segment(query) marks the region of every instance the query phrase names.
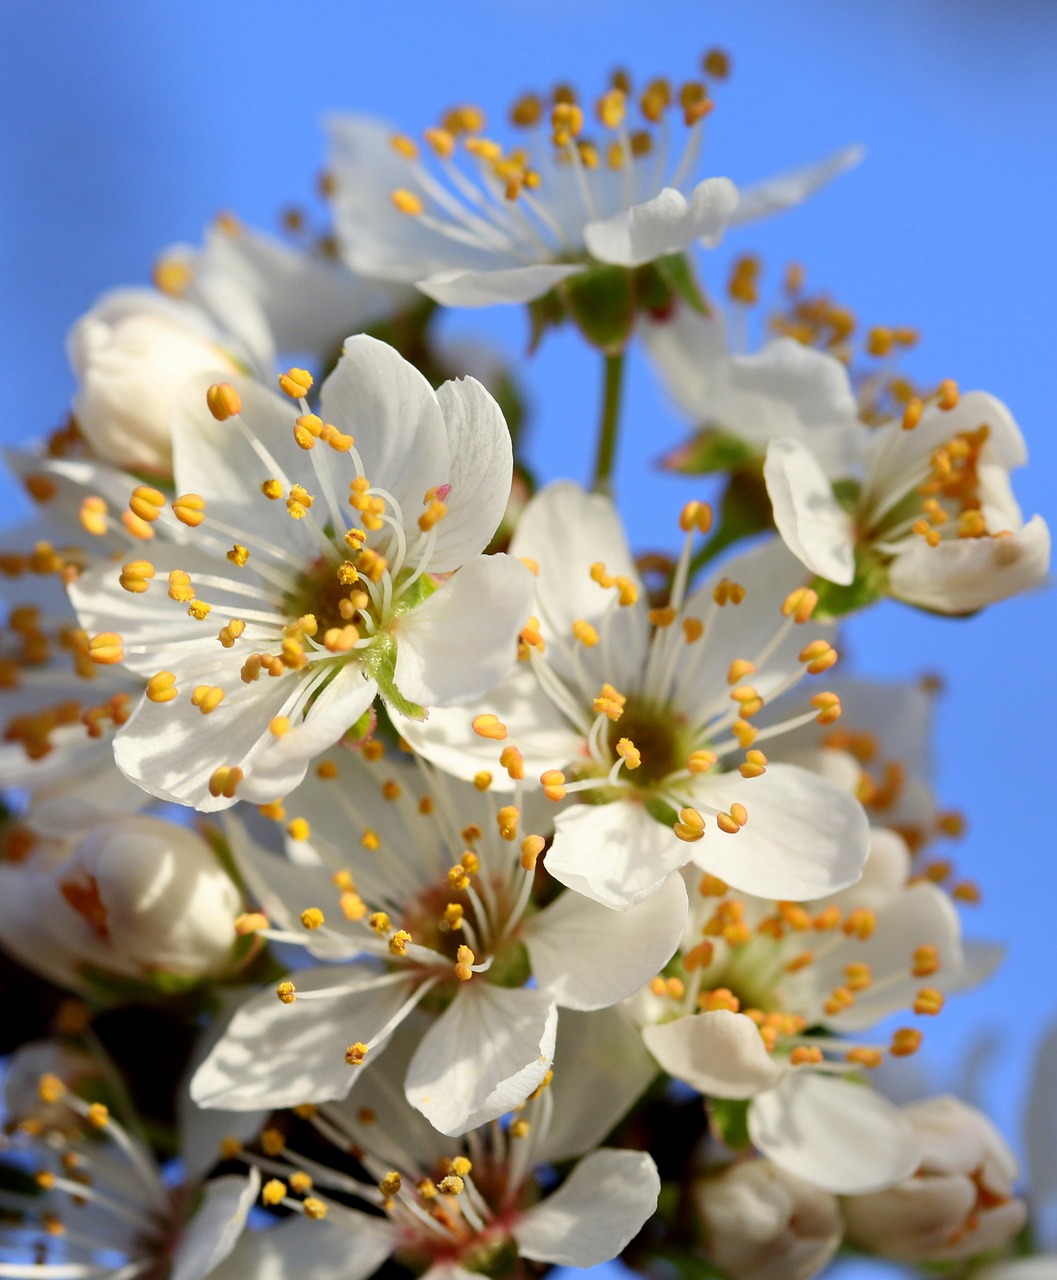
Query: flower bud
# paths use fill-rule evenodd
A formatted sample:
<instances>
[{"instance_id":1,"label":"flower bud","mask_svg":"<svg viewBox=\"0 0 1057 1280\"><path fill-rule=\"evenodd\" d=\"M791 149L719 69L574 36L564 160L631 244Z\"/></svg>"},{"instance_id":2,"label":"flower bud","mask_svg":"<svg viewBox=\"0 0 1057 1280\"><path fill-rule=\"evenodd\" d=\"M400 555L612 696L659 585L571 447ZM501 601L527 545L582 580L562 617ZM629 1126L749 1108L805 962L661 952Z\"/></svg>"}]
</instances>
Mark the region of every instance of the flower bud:
<instances>
[{"instance_id":1,"label":"flower bud","mask_svg":"<svg viewBox=\"0 0 1057 1280\"><path fill-rule=\"evenodd\" d=\"M705 1255L719 1270L740 1280L807 1280L828 1263L840 1245L842 1224L836 1198L830 1193L805 1182L761 1157L734 1164L721 1172L697 1180L692 1192Z\"/></svg>"},{"instance_id":2,"label":"flower bud","mask_svg":"<svg viewBox=\"0 0 1057 1280\"><path fill-rule=\"evenodd\" d=\"M981 1112L951 1096L940 1096L904 1107L902 1111L914 1129L923 1151L922 1163L914 1177L881 1192L841 1199L848 1241L879 1255L903 1262L948 1261L968 1259L1009 1242L1026 1220L1025 1205L1013 1197L1013 1185L1018 1173L1017 1161L997 1130Z\"/></svg>"},{"instance_id":3,"label":"flower bud","mask_svg":"<svg viewBox=\"0 0 1057 1280\"><path fill-rule=\"evenodd\" d=\"M167 475L171 470L171 418L177 396L191 376L206 374L231 375L239 370L216 343L214 331L201 313L191 305L161 297L146 290L119 290L106 295L72 327L67 344L69 358L80 383L74 402L75 419L94 453L105 461L126 469Z\"/></svg>"}]
</instances>

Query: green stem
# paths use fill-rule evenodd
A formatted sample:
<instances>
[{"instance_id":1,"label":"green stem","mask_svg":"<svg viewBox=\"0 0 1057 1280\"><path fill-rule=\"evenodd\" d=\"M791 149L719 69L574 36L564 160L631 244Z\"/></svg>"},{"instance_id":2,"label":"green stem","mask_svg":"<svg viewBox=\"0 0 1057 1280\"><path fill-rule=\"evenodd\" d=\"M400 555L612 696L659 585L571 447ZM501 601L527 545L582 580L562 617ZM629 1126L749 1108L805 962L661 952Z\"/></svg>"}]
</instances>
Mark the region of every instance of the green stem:
<instances>
[{"instance_id":1,"label":"green stem","mask_svg":"<svg viewBox=\"0 0 1057 1280\"><path fill-rule=\"evenodd\" d=\"M616 354L605 355L603 398L592 490L607 495L612 495L612 473L615 460L625 358L622 350Z\"/></svg>"}]
</instances>

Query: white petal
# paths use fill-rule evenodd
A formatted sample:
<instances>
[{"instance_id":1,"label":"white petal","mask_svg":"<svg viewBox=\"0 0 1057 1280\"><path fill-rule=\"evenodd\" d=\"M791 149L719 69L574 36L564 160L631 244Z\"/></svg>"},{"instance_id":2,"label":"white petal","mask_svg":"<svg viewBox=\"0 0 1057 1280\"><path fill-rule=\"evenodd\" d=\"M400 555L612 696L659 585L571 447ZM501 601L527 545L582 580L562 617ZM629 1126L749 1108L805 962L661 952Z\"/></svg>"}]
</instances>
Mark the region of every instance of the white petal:
<instances>
[{"instance_id":1,"label":"white petal","mask_svg":"<svg viewBox=\"0 0 1057 1280\"><path fill-rule=\"evenodd\" d=\"M497 988L476 976L460 990L448 1009L425 1036L407 1071L406 1098L443 1133L455 1136L493 1120L523 1101L539 1085L550 1065L554 1049L558 1012L550 996L539 990Z\"/></svg>"},{"instance_id":2,"label":"white petal","mask_svg":"<svg viewBox=\"0 0 1057 1280\"><path fill-rule=\"evenodd\" d=\"M739 189L739 203L730 221L732 226L766 217L789 209L801 203L841 173L856 166L866 153L861 146L854 145L845 148L818 162L774 177L763 182Z\"/></svg>"},{"instance_id":3,"label":"white petal","mask_svg":"<svg viewBox=\"0 0 1057 1280\"><path fill-rule=\"evenodd\" d=\"M749 1108L748 1126L751 1139L761 1152L787 1171L834 1193L852 1195L883 1189L911 1175L919 1164L920 1150L912 1129L900 1111L871 1087L795 1068L774 1088L756 1097Z\"/></svg>"},{"instance_id":4,"label":"white petal","mask_svg":"<svg viewBox=\"0 0 1057 1280\"><path fill-rule=\"evenodd\" d=\"M1032 1204L1036 1209L1053 1203L1057 1197L1057 1111L1052 1103L1057 1094L1057 1026L1051 1026L1037 1048L1027 1101L1024 1131Z\"/></svg>"},{"instance_id":5,"label":"white petal","mask_svg":"<svg viewBox=\"0 0 1057 1280\"><path fill-rule=\"evenodd\" d=\"M785 403L796 421L809 428L841 423L865 438L858 416L858 406L846 366L834 356L786 337L779 337L768 342L758 353L744 356L732 356L730 360L732 386L740 390L754 393Z\"/></svg>"},{"instance_id":6,"label":"white petal","mask_svg":"<svg viewBox=\"0 0 1057 1280\"><path fill-rule=\"evenodd\" d=\"M584 1158L558 1190L524 1215L513 1231L522 1257L566 1266L590 1267L614 1258L632 1240L655 1209L661 1183L652 1157L644 1152L602 1149Z\"/></svg>"},{"instance_id":7,"label":"white petal","mask_svg":"<svg viewBox=\"0 0 1057 1280\"><path fill-rule=\"evenodd\" d=\"M974 1272L974 1280L1057 1280L1057 1255L1042 1255L1037 1257L1019 1258L992 1264Z\"/></svg>"},{"instance_id":8,"label":"white petal","mask_svg":"<svg viewBox=\"0 0 1057 1280\"><path fill-rule=\"evenodd\" d=\"M540 1161L557 1162L571 1159L599 1145L626 1114L657 1074L657 1067L644 1046L640 1033L619 1007L586 1013L567 1009L561 1012L554 1061L554 1075L550 1088L554 1105L551 1123L537 1150Z\"/></svg>"},{"instance_id":9,"label":"white petal","mask_svg":"<svg viewBox=\"0 0 1057 1280\"><path fill-rule=\"evenodd\" d=\"M325 1225L298 1214L278 1225L245 1233L226 1262L211 1276L210 1280L331 1280L337 1275L343 1280L366 1280L388 1257L394 1246L394 1235L385 1220L331 1204Z\"/></svg>"},{"instance_id":10,"label":"white petal","mask_svg":"<svg viewBox=\"0 0 1057 1280\"><path fill-rule=\"evenodd\" d=\"M724 1010L717 1010L683 1017L664 1024L644 1027L642 1035L647 1047L668 1074L689 1084L703 1094L727 1098L748 1098L773 1087L782 1077L784 1069L767 1051L757 1026L745 1015Z\"/></svg>"},{"instance_id":11,"label":"white petal","mask_svg":"<svg viewBox=\"0 0 1057 1280\"><path fill-rule=\"evenodd\" d=\"M445 424L435 392L420 372L389 345L363 334L347 338L339 361L323 385L320 395L320 416L352 436L369 482L388 491L401 506L404 526L415 536L419 535L416 522L427 490L450 481L450 461Z\"/></svg>"},{"instance_id":12,"label":"white petal","mask_svg":"<svg viewBox=\"0 0 1057 1280\"><path fill-rule=\"evenodd\" d=\"M450 459L448 482L452 486L444 501L448 511L437 527L436 542L430 560L431 573L451 572L483 552L495 533L509 502L512 471L512 449L509 431L498 404L481 384L471 377L445 382L436 392L447 430Z\"/></svg>"},{"instance_id":13,"label":"white petal","mask_svg":"<svg viewBox=\"0 0 1057 1280\"><path fill-rule=\"evenodd\" d=\"M639 320L639 331L648 355L656 366L666 391L685 415L696 423L711 414L716 401L717 381L720 371L727 372L727 346L726 323L722 312L715 308L705 316L688 305L677 305L671 314L662 320L653 320L646 314Z\"/></svg>"},{"instance_id":14,"label":"white petal","mask_svg":"<svg viewBox=\"0 0 1057 1280\"><path fill-rule=\"evenodd\" d=\"M642 805L629 799L603 805L575 804L563 809L556 818L554 842L545 859L548 872L567 887L612 909L624 910L654 894L675 870L687 862L691 848L679 840L670 829L650 816Z\"/></svg>"},{"instance_id":15,"label":"white petal","mask_svg":"<svg viewBox=\"0 0 1057 1280\"><path fill-rule=\"evenodd\" d=\"M821 467L807 446L789 437L771 441L767 449L764 474L777 528L786 545L806 567L821 577L842 585L849 585L854 577L854 532L851 519L835 499L829 481Z\"/></svg>"},{"instance_id":16,"label":"white petal","mask_svg":"<svg viewBox=\"0 0 1057 1280\"><path fill-rule=\"evenodd\" d=\"M493 270L451 270L436 272L416 281L420 290L440 304L453 307L481 307L501 303L525 303L542 296L563 280L584 270L583 264L557 265L539 264L522 267L499 267Z\"/></svg>"},{"instance_id":17,"label":"white petal","mask_svg":"<svg viewBox=\"0 0 1057 1280\"><path fill-rule=\"evenodd\" d=\"M732 836L709 824L704 839L689 847L697 864L736 888L762 898L802 901L824 896L859 880L869 847L869 826L863 807L842 788L797 766L771 763L763 776L748 780L735 773L705 778L698 784L700 796L714 806L729 811L730 803L741 802L748 813L748 823Z\"/></svg>"},{"instance_id":18,"label":"white petal","mask_svg":"<svg viewBox=\"0 0 1057 1280\"><path fill-rule=\"evenodd\" d=\"M643 902L620 913L569 891L526 922L520 934L530 954L534 979L564 1008L588 1010L604 1008L634 994L666 965L679 943L685 924L687 908L686 890L681 877L674 873L658 890Z\"/></svg>"},{"instance_id":19,"label":"white petal","mask_svg":"<svg viewBox=\"0 0 1057 1280\"><path fill-rule=\"evenodd\" d=\"M889 593L897 598L930 610L956 614L972 612L995 602L1040 586L1048 573L1051 543L1049 530L1041 516L1036 515L1019 530L1002 537L965 538L946 540L931 548L921 539L915 539L893 562L889 570Z\"/></svg>"},{"instance_id":20,"label":"white petal","mask_svg":"<svg viewBox=\"0 0 1057 1280\"><path fill-rule=\"evenodd\" d=\"M354 1084L357 1069L345 1063L345 1050L350 1043L369 1040L388 1023L411 992L407 981L379 986L374 972L334 966L294 972L295 989L306 993L341 986L345 993L322 999L297 999L291 1004L282 1004L272 988L258 993L243 1004L191 1082L191 1096L199 1106L237 1110L285 1107L343 1097ZM384 1044L371 1049L373 1056L382 1052Z\"/></svg>"},{"instance_id":21,"label":"white petal","mask_svg":"<svg viewBox=\"0 0 1057 1280\"><path fill-rule=\"evenodd\" d=\"M171 1280L204 1280L231 1252L244 1227L259 1190L260 1180L258 1171L252 1168L248 1176L227 1176L210 1181L204 1186L202 1202L185 1228L173 1256Z\"/></svg>"},{"instance_id":22,"label":"white petal","mask_svg":"<svg viewBox=\"0 0 1057 1280\"><path fill-rule=\"evenodd\" d=\"M678 190L667 187L650 200L621 211L607 219L588 223L584 229L585 244L592 255L601 261L632 267L646 263L668 254L686 249L694 240L701 239L710 245L717 243L737 205L738 193L733 183L723 177L703 180L692 191L689 200Z\"/></svg>"},{"instance_id":23,"label":"white petal","mask_svg":"<svg viewBox=\"0 0 1057 1280\"><path fill-rule=\"evenodd\" d=\"M476 557L416 608L400 617L394 628L397 640L395 682L400 694L421 705L465 703L483 696L511 670L517 658L516 639L532 612L534 583L530 572L513 557L501 554Z\"/></svg>"}]
</instances>

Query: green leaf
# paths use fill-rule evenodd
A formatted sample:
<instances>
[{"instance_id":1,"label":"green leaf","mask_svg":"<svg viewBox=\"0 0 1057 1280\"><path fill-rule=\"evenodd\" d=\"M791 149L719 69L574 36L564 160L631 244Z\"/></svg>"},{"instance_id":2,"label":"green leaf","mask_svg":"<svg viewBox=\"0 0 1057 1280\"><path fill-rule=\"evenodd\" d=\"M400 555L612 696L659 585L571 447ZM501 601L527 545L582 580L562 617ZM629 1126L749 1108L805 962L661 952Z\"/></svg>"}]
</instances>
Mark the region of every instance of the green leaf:
<instances>
[{"instance_id":1,"label":"green leaf","mask_svg":"<svg viewBox=\"0 0 1057 1280\"><path fill-rule=\"evenodd\" d=\"M708 1104L712 1127L722 1142L730 1149L736 1151L747 1150L752 1145L747 1122L749 1099L728 1099L712 1098Z\"/></svg>"},{"instance_id":2,"label":"green leaf","mask_svg":"<svg viewBox=\"0 0 1057 1280\"><path fill-rule=\"evenodd\" d=\"M605 265L589 268L563 281L559 288L568 315L589 343L612 355L618 354L627 344L633 331L635 316L634 273L620 266Z\"/></svg>"}]
</instances>

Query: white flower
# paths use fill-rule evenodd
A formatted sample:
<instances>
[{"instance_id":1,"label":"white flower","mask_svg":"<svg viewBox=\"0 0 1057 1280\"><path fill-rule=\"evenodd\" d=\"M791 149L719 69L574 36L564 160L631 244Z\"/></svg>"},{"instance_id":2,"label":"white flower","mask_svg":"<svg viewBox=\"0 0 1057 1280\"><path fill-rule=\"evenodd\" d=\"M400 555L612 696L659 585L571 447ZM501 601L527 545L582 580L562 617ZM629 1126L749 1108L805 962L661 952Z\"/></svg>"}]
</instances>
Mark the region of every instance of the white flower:
<instances>
[{"instance_id":1,"label":"white flower","mask_svg":"<svg viewBox=\"0 0 1057 1280\"><path fill-rule=\"evenodd\" d=\"M817 576L844 587L863 577L873 597L882 592L940 613L967 613L1039 585L1048 571L1050 532L1039 515L1025 523L1010 487L1009 472L1027 460L1020 430L1003 404L984 392L972 392L959 397L952 385L927 407L910 406L903 420L894 420L871 432L866 440L863 482L850 511L837 502L823 468L802 440L777 438L768 446L765 477L779 532L791 551Z\"/></svg>"},{"instance_id":2,"label":"white flower","mask_svg":"<svg viewBox=\"0 0 1057 1280\"><path fill-rule=\"evenodd\" d=\"M354 1148L371 1181L356 1180L316 1158L307 1177L297 1142L275 1127L261 1135L267 1158L244 1152L244 1160L271 1175L261 1192L266 1204L279 1205L299 1216L272 1229L246 1235L218 1280L259 1274L264 1258L275 1280L294 1280L308 1261L346 1280L363 1280L390 1256L413 1273L435 1280L455 1280L515 1264L518 1258L584 1268L612 1259L633 1238L655 1208L660 1184L654 1161L645 1152L605 1148L583 1155L617 1123L634 1095L619 1078L635 1077L636 1066L602 1056L622 1048L609 1029L618 1014L581 1015L569 1042L560 1041L556 1066L507 1124L489 1124L457 1144L438 1135L394 1090L388 1062L366 1070L364 1081L349 1101L305 1110L316 1139L335 1144L338 1159ZM581 1157L558 1188L535 1177L538 1166ZM417 1041L412 1029L391 1052L404 1063ZM369 1215L334 1197L352 1197L377 1211ZM595 1040L595 1021L606 1029ZM649 1076L636 1078L640 1090Z\"/></svg>"},{"instance_id":3,"label":"white flower","mask_svg":"<svg viewBox=\"0 0 1057 1280\"><path fill-rule=\"evenodd\" d=\"M947 895L929 881L909 883L910 859L905 845L894 833L877 830L862 881L842 893L810 905L753 900L705 879L690 919L681 979L635 1001L647 1046L666 1070L711 1097L748 1100L748 1129L755 1146L783 1169L836 1193L878 1189L911 1174L919 1155L909 1125L877 1091L842 1078L881 1063L885 1049L857 1037L893 1014L911 1008L919 1017L938 1014L947 992L959 990L976 976L965 960L957 916ZM893 1031L886 1051L897 1058L916 1052L923 1035L916 1027ZM823 1027L830 1036L808 1034L813 1027Z\"/></svg>"},{"instance_id":4,"label":"white flower","mask_svg":"<svg viewBox=\"0 0 1057 1280\"><path fill-rule=\"evenodd\" d=\"M177 397L189 378L206 372L223 378L240 372L242 367L224 348L222 334L202 311L190 304L143 289L125 289L107 294L70 330L67 353L80 383L72 407L78 426L98 458L129 470L167 475L171 465L171 420Z\"/></svg>"},{"instance_id":5,"label":"white flower","mask_svg":"<svg viewBox=\"0 0 1057 1280\"><path fill-rule=\"evenodd\" d=\"M807 1280L826 1265L841 1243L843 1223L835 1196L796 1177L765 1159L744 1160L694 1182L692 1195L706 1257L724 1273L742 1280Z\"/></svg>"},{"instance_id":6,"label":"white flower","mask_svg":"<svg viewBox=\"0 0 1057 1280\"><path fill-rule=\"evenodd\" d=\"M151 794L207 810L228 807L238 797L267 802L295 787L312 757L336 741L368 711L378 692L399 715L425 716L427 706L477 697L511 666L517 632L531 607L531 577L509 556L481 556L506 507L512 466L509 436L497 405L473 379L445 384L438 393L388 346L362 335L348 340L338 365L324 385L317 417L302 396L312 380L298 369L281 381L300 402L300 415L289 402L253 383L217 384L209 394L216 421L199 390L182 400L175 433L176 498L168 515L161 491L139 487L130 504L182 541L152 543L150 560L92 567L71 584L71 597L87 630L100 633L89 643L92 657L148 677L146 694L114 742L120 769Z\"/></svg>"},{"instance_id":7,"label":"white flower","mask_svg":"<svg viewBox=\"0 0 1057 1280\"><path fill-rule=\"evenodd\" d=\"M523 515L511 550L536 565L538 629L523 632L526 661L473 708L439 713L428 724L409 726L405 734L419 752L464 778L495 762L495 739L510 738L553 800L572 792L598 802L565 806L557 815L555 841L547 856L547 870L564 884L608 906L622 908L644 899L689 859L745 891L799 899L820 896L857 880L866 853L867 825L861 807L844 789L793 765L773 765L752 745L805 721L837 718L840 700L825 692L794 706L786 720L758 733L750 720L764 707L837 659L824 627L808 622L812 600L796 587L801 572L776 541L727 563L723 572L686 594L695 512L683 513L687 536L668 607L649 609L618 517L610 501L563 482L537 494Z\"/></svg>"},{"instance_id":8,"label":"white flower","mask_svg":"<svg viewBox=\"0 0 1057 1280\"><path fill-rule=\"evenodd\" d=\"M540 1083L552 1056L559 1009L590 1010L610 1006L632 994L670 959L685 926L686 894L678 875L640 907L619 915L569 892L539 910L531 905L536 859L544 844L528 811L474 788L426 771L387 756L372 766L348 757L321 762L323 780L311 779L288 800L296 807L289 861L257 848L231 825L232 845L244 875L268 919L246 922L272 941L303 946L327 966L296 970L276 991L263 992L247 1001L194 1079L191 1092L200 1105L241 1109L341 1098L384 1050L395 1028L421 1003L435 1013L407 1070L405 1096L442 1132L456 1135L496 1117L517 1104Z\"/></svg>"},{"instance_id":9,"label":"white flower","mask_svg":"<svg viewBox=\"0 0 1057 1280\"><path fill-rule=\"evenodd\" d=\"M787 337L773 338L755 354L730 350L727 318L717 302L710 301L707 315L681 304L665 319L643 319L640 330L647 351L656 366L666 390L690 421L720 439L737 441L748 454L762 457L770 441L779 437L795 439L808 446L827 476L836 479L852 474L859 464L862 445L858 405L845 365L833 355Z\"/></svg>"},{"instance_id":10,"label":"white flower","mask_svg":"<svg viewBox=\"0 0 1057 1280\"><path fill-rule=\"evenodd\" d=\"M81 1055L75 1058L48 1042L24 1046L13 1058L5 1085L6 1102L16 1127L5 1154L37 1180L37 1195L5 1191L5 1218L0 1230L0 1275L29 1280L87 1280L154 1274L162 1269L175 1280L205 1280L230 1255L260 1188L259 1174L222 1177L204 1184L172 1187L139 1137L120 1123L102 1102L86 1102L77 1091L90 1086L94 1096L111 1084L98 1064Z\"/></svg>"},{"instance_id":11,"label":"white flower","mask_svg":"<svg viewBox=\"0 0 1057 1280\"><path fill-rule=\"evenodd\" d=\"M205 840L186 828L145 815L103 821L87 830L77 844L44 844L24 861L0 863L0 939L24 964L77 991L90 988L93 977L120 976L172 986L226 974L234 964L233 922L241 907L241 895Z\"/></svg>"},{"instance_id":12,"label":"white flower","mask_svg":"<svg viewBox=\"0 0 1057 1280\"><path fill-rule=\"evenodd\" d=\"M473 106L447 112L439 128L425 129L421 145L382 122L359 116L335 117L330 122L332 153L330 169L337 234L348 262L365 275L411 282L440 303L459 307L530 301L593 264L636 267L688 249L696 240L712 247L728 225L789 208L859 158L856 149L741 194L727 178L696 179L705 117L712 108L702 84L684 85L678 108L665 81L653 81L635 104L621 88L610 89L595 104L600 134L588 140L582 107L564 100L548 104L529 94L513 107L512 122L524 130L524 143L507 149L484 134L485 116ZM688 130L681 154L669 156L669 115L679 111Z\"/></svg>"},{"instance_id":13,"label":"white flower","mask_svg":"<svg viewBox=\"0 0 1057 1280\"><path fill-rule=\"evenodd\" d=\"M991 1122L982 1113L951 1096L939 1096L901 1108L921 1144L921 1161L914 1177L876 1194L844 1198L841 1205L848 1239L861 1248L901 1261L940 1262L972 1258L1010 1242L1027 1219L1025 1204L1014 1198L1013 1187L1018 1174L1017 1160Z\"/></svg>"}]
</instances>

